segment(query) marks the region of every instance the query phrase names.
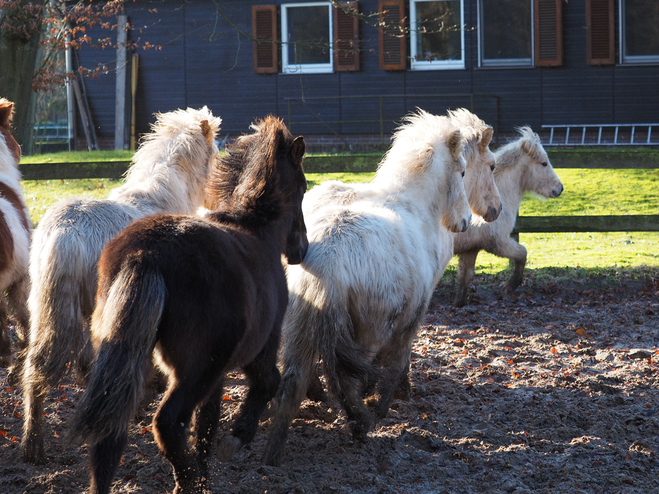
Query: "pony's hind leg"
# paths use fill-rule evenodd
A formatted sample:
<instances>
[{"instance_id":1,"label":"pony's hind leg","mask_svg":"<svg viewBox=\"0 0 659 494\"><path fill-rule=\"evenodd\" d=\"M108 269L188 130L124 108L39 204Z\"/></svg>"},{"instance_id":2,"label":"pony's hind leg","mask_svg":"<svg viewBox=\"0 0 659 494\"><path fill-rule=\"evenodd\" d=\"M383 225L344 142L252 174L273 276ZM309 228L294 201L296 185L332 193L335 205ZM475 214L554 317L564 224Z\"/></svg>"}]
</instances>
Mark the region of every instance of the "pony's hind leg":
<instances>
[{"instance_id":1,"label":"pony's hind leg","mask_svg":"<svg viewBox=\"0 0 659 494\"><path fill-rule=\"evenodd\" d=\"M44 402L49 389L58 383L67 371L67 364L76 354L82 345L82 324L71 321L67 324L50 320L44 321L37 317L31 327L30 343L27 349L22 379L24 403L24 413L23 436L21 444L24 460L30 463L40 463L45 461L43 412Z\"/></svg>"},{"instance_id":2,"label":"pony's hind leg","mask_svg":"<svg viewBox=\"0 0 659 494\"><path fill-rule=\"evenodd\" d=\"M249 381L249 391L236 420L230 437L225 437L218 448L218 456L225 461L231 457L241 447L251 442L256 434L260 418L267 405L277 392L281 380L279 371L276 365L278 347L280 336L279 331L273 331L270 336L265 346L253 361L242 367Z\"/></svg>"},{"instance_id":3,"label":"pony's hind leg","mask_svg":"<svg viewBox=\"0 0 659 494\"><path fill-rule=\"evenodd\" d=\"M468 288L473 278L475 271L475 264L479 250L474 250L472 251L464 252L458 255L457 289L454 301L454 306L458 307L462 307L467 304Z\"/></svg>"},{"instance_id":4,"label":"pony's hind leg","mask_svg":"<svg viewBox=\"0 0 659 494\"><path fill-rule=\"evenodd\" d=\"M27 307L27 299L29 292L29 282L27 276L14 283L7 291L7 300L9 309L12 311L17 321L16 330L18 337L18 344L19 348L17 352L12 366L7 376L7 382L13 386L19 382L23 373L24 364L27 354L27 345L29 338L28 332L29 324L29 313Z\"/></svg>"},{"instance_id":5,"label":"pony's hind leg","mask_svg":"<svg viewBox=\"0 0 659 494\"><path fill-rule=\"evenodd\" d=\"M112 482L119 465L122 453L127 443L127 432L123 432L119 437L110 436L103 439L97 443L93 444L90 449L90 458L92 477L90 490L92 494L105 494L109 493Z\"/></svg>"},{"instance_id":6,"label":"pony's hind leg","mask_svg":"<svg viewBox=\"0 0 659 494\"><path fill-rule=\"evenodd\" d=\"M0 293L0 366L5 367L9 367L12 361L11 342L7 329L8 321L6 309L5 305L4 296Z\"/></svg>"},{"instance_id":7,"label":"pony's hind leg","mask_svg":"<svg viewBox=\"0 0 659 494\"><path fill-rule=\"evenodd\" d=\"M408 377L412 342L415 336L425 312L425 306L418 310L413 320L395 337L390 341L380 354L380 363L382 367L382 374L378 384L377 393L366 402L372 408L378 421L385 417L393 401L396 390L400 387L403 378L409 387Z\"/></svg>"},{"instance_id":8,"label":"pony's hind leg","mask_svg":"<svg viewBox=\"0 0 659 494\"><path fill-rule=\"evenodd\" d=\"M305 396L308 382L315 368L316 354L306 348L301 348L294 346L294 340L292 337L284 351L284 359L283 374L276 399L278 406L271 428L263 460L266 465L277 466L281 465L284 447L289 427L293 419L299 411L300 405Z\"/></svg>"},{"instance_id":9,"label":"pony's hind leg","mask_svg":"<svg viewBox=\"0 0 659 494\"><path fill-rule=\"evenodd\" d=\"M196 432L195 450L201 471L202 480L208 481L208 458L210 455L214 439L216 435L219 423L221 412L221 405L222 385L219 383L217 388L197 411L194 418L194 428Z\"/></svg>"},{"instance_id":10,"label":"pony's hind leg","mask_svg":"<svg viewBox=\"0 0 659 494\"><path fill-rule=\"evenodd\" d=\"M153 419L153 429L155 438L161 451L171 464L173 468L176 483L175 494L203 492L203 486L204 480L201 475L200 467L197 458L189 451L186 428L198 403L201 399L197 390L201 387L199 382L181 381L175 380L175 384L169 389Z\"/></svg>"}]
</instances>

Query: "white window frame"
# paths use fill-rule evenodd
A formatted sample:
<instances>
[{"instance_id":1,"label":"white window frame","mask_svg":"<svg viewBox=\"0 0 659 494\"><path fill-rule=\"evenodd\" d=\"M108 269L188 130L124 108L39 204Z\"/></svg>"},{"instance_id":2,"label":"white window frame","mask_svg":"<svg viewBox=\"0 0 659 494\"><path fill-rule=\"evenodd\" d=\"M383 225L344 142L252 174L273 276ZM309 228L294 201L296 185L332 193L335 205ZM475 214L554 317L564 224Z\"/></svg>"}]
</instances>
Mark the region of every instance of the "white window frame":
<instances>
[{"instance_id":1,"label":"white window frame","mask_svg":"<svg viewBox=\"0 0 659 494\"><path fill-rule=\"evenodd\" d=\"M465 43L464 0L453 0L451 1L459 1L461 12L460 20L461 56L460 60L437 60L433 61L417 60L417 26L416 5L420 3L439 0L410 0L410 40L411 70L450 70L465 69Z\"/></svg>"},{"instance_id":2,"label":"white window frame","mask_svg":"<svg viewBox=\"0 0 659 494\"><path fill-rule=\"evenodd\" d=\"M625 17L626 11L625 0L619 0L618 10L619 14L619 63L621 65L647 65L652 64L654 65L659 63L659 54L653 55L631 55L629 56L625 55L626 51L626 44L625 40L626 28Z\"/></svg>"},{"instance_id":3,"label":"white window frame","mask_svg":"<svg viewBox=\"0 0 659 494\"><path fill-rule=\"evenodd\" d=\"M329 73L333 73L333 15L332 2L323 2L287 3L281 5L281 18L282 48L281 53L282 69L282 73L287 74L308 74ZM302 64L297 64L289 62L288 49L288 9L292 8L311 7L317 7L320 6L327 6L329 13L329 23L328 27L329 37L329 63Z\"/></svg>"},{"instance_id":4,"label":"white window frame","mask_svg":"<svg viewBox=\"0 0 659 494\"><path fill-rule=\"evenodd\" d=\"M484 60L483 41L484 35L483 31L484 27L483 18L483 10L482 5L485 0L478 0L477 4L478 12L478 27L477 31L478 41L478 63L480 68L488 68L493 67L500 68L504 67L517 68L531 68L535 66L535 62L534 58L535 52L534 39L535 41L534 24L534 6L535 2L532 0L528 0L531 4L531 57L520 59L494 59Z\"/></svg>"}]
</instances>

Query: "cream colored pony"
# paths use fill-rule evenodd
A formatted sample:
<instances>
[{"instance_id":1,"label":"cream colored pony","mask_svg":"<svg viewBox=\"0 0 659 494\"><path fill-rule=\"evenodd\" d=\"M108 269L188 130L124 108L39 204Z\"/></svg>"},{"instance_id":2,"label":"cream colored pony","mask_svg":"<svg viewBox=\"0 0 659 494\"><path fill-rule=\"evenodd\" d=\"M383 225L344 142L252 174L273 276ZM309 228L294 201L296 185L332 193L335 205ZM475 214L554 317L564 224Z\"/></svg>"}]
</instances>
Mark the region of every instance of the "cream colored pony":
<instances>
[{"instance_id":1,"label":"cream colored pony","mask_svg":"<svg viewBox=\"0 0 659 494\"><path fill-rule=\"evenodd\" d=\"M547 198L556 198L563 192L563 185L557 176L541 143L539 136L528 127L522 127L519 131L520 137L515 141L497 150L495 154L496 164L494 176L504 204L503 211L497 220L491 223L473 224L468 231L454 235L454 253L459 256L458 275L458 287L454 305L459 306L466 305L468 287L474 275L475 261L480 250L484 250L498 256L511 259L514 263L513 275L503 289L503 296L511 293L522 283L527 254L526 248L510 238L523 194L528 191Z\"/></svg>"},{"instance_id":2,"label":"cream colored pony","mask_svg":"<svg viewBox=\"0 0 659 494\"><path fill-rule=\"evenodd\" d=\"M25 461L38 462L45 460L43 436L43 405L48 390L62 378L69 364L77 361L83 368L89 364L87 355L81 355L88 336L85 327L94 309L97 284L97 265L103 246L124 228L139 218L158 213L190 214L203 204L204 190L211 164L217 158L218 150L214 142L221 121L205 107L200 110L188 109L159 114L151 133L145 137L126 176L125 184L113 191L107 200L83 198L62 201L49 209L36 230L30 258L30 275L32 286L29 298L30 320L30 339L23 379L25 409L22 445Z\"/></svg>"},{"instance_id":3,"label":"cream colored pony","mask_svg":"<svg viewBox=\"0 0 659 494\"><path fill-rule=\"evenodd\" d=\"M319 357L323 360L325 373L331 390L340 401L348 417L352 434L361 439L388 410L403 368L409 357L412 341L425 314L428 302L439 277L440 265L445 254L438 241L444 230L464 231L472 218L462 179L465 169L461 131L447 118L419 111L407 118L395 134L393 143L370 184L359 187L352 202L334 201L322 194L305 196L303 206L310 244L303 264L286 268L290 300L283 328L283 377L277 397L279 404L265 455L265 463L275 465L280 463L289 424L297 412ZM362 396L365 386L374 379L375 367L381 368L382 376L378 383L378 398L373 401L373 414L365 404Z\"/></svg>"}]
</instances>

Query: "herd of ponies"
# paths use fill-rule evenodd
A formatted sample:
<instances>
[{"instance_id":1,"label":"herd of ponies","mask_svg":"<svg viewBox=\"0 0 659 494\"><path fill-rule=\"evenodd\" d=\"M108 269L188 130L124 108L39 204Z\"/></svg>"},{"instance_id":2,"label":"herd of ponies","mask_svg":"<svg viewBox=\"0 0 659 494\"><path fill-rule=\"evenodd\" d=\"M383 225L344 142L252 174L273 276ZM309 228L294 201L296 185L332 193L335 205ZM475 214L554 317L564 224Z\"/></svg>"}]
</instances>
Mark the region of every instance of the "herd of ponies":
<instances>
[{"instance_id":1,"label":"herd of ponies","mask_svg":"<svg viewBox=\"0 0 659 494\"><path fill-rule=\"evenodd\" d=\"M341 403L353 437L361 441L387 413L395 396L410 397L410 351L435 287L453 255L459 255L456 306L465 305L478 251L484 250L514 261L513 275L503 289L504 295L521 285L527 250L509 238L524 191L552 199L564 191L536 134L528 127L519 128L519 138L493 152L489 148L494 129L465 108L438 117L420 109L404 118L371 183L353 184L329 180L308 191L303 169L304 137L293 137L280 118L269 116L252 124L251 132L230 142L221 155L215 143L222 122L205 107L158 114L151 131L142 140L123 183L105 199L67 199L52 206L33 232L20 187L20 147L9 132L13 103L0 98L0 317L0 355L2 366L11 366L7 379L23 387L24 423L21 447L24 460L33 464L48 461L44 444L44 402L49 390L60 382L69 368L76 368L86 387L69 425L71 441L89 444L91 492L108 494L128 439L128 427L154 374L161 371L169 383L153 419L153 433L159 448L173 467L176 493L203 493L209 476L208 459L213 452L226 462L255 437L260 417L270 403L273 415L263 461L276 466L283 462L287 431L304 398L329 400L317 370L322 369L330 395ZM225 374L240 367L250 388L230 433L216 443ZM7 328L9 310L16 317L16 350L12 353ZM193 445L188 443L188 427L197 431Z\"/></svg>"}]
</instances>

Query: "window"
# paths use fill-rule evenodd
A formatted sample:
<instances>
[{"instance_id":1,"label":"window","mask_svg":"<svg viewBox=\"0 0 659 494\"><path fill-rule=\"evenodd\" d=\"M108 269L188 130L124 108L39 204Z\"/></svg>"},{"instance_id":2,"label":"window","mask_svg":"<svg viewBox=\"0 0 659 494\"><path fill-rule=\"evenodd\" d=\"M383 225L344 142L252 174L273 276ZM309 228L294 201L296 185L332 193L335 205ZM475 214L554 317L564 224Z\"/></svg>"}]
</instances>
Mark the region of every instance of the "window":
<instances>
[{"instance_id":1,"label":"window","mask_svg":"<svg viewBox=\"0 0 659 494\"><path fill-rule=\"evenodd\" d=\"M285 73L324 73L360 70L359 9L358 0L346 2L312 2L293 4L285 4L281 6L281 18L278 17L278 9L276 5L252 5L253 69L256 74L275 74L279 72L279 49L281 44L281 70ZM281 23L282 39L286 42L279 43L278 28Z\"/></svg>"},{"instance_id":2,"label":"window","mask_svg":"<svg viewBox=\"0 0 659 494\"><path fill-rule=\"evenodd\" d=\"M478 11L479 67L515 67L558 66L562 65L563 54L562 41L562 0L478 0Z\"/></svg>"},{"instance_id":3,"label":"window","mask_svg":"<svg viewBox=\"0 0 659 494\"><path fill-rule=\"evenodd\" d=\"M620 14L620 64L632 64L655 63L659 62L659 2L655 0L620 0L619 10Z\"/></svg>"},{"instance_id":4,"label":"window","mask_svg":"<svg viewBox=\"0 0 659 494\"><path fill-rule=\"evenodd\" d=\"M465 68L464 47L464 17L463 0L410 0L410 44L411 66L412 70L461 69Z\"/></svg>"},{"instance_id":5,"label":"window","mask_svg":"<svg viewBox=\"0 0 659 494\"><path fill-rule=\"evenodd\" d=\"M286 4L281 4L282 60L282 73L329 73L333 72L332 55L332 11L330 2L308 2L310 3Z\"/></svg>"},{"instance_id":6,"label":"window","mask_svg":"<svg viewBox=\"0 0 659 494\"><path fill-rule=\"evenodd\" d=\"M533 21L533 0L480 0L479 5L479 31L480 63L482 67L497 66L533 66Z\"/></svg>"}]
</instances>

